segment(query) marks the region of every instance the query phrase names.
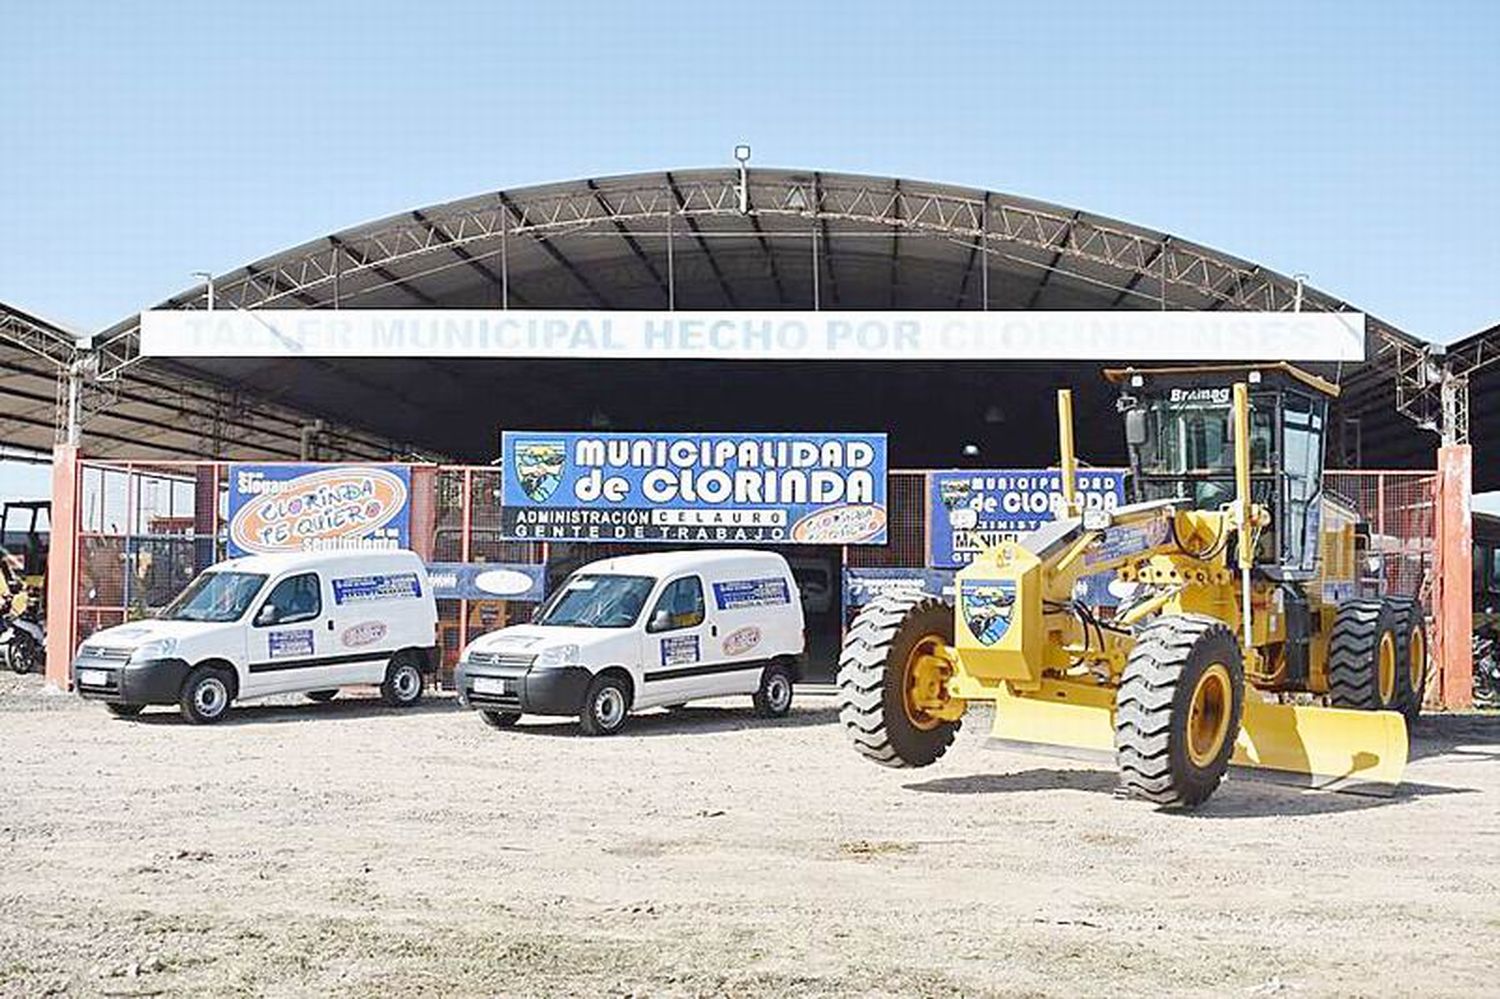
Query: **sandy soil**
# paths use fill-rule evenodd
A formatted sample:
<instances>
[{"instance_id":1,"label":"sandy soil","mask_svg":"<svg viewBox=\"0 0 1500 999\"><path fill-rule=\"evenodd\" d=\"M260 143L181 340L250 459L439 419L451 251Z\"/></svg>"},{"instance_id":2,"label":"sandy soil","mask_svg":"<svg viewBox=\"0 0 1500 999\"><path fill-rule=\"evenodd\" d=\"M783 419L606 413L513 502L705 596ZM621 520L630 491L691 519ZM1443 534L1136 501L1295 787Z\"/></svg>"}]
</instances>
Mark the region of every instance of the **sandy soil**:
<instances>
[{"instance_id":1,"label":"sandy soil","mask_svg":"<svg viewBox=\"0 0 1500 999\"><path fill-rule=\"evenodd\" d=\"M1310 792L1236 779L1196 815L1169 814L1111 796L1112 775L1077 764L986 749L977 716L947 758L926 771L884 771L859 758L843 743L830 698L803 697L792 718L766 724L737 702L638 717L628 736L588 740L568 721L530 718L515 732L495 733L445 699L402 714L365 698L240 709L218 728L189 727L164 710L123 722L73 698L41 696L39 678L4 675L0 685L0 992L7 995L368 994L664 995L1497 994L1500 971L1500 718L1443 717L1420 724L1404 793L1390 800Z\"/></svg>"}]
</instances>

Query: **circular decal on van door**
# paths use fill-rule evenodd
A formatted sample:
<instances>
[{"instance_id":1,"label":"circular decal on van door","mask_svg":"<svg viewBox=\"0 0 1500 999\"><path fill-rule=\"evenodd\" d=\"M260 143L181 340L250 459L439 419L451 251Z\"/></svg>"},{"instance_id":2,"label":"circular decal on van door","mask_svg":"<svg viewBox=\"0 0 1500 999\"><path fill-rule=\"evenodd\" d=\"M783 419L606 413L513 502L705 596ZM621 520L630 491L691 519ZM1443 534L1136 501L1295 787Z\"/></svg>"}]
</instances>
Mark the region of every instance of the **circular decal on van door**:
<instances>
[{"instance_id":1,"label":"circular decal on van door","mask_svg":"<svg viewBox=\"0 0 1500 999\"><path fill-rule=\"evenodd\" d=\"M368 621L351 625L342 632L341 643L347 647L360 647L373 644L384 638L388 630L385 623L378 621Z\"/></svg>"},{"instance_id":2,"label":"circular decal on van door","mask_svg":"<svg viewBox=\"0 0 1500 999\"><path fill-rule=\"evenodd\" d=\"M755 626L744 626L731 633L724 638L722 644L723 652L729 656L737 656L745 653L756 647L761 641L761 630Z\"/></svg>"}]
</instances>

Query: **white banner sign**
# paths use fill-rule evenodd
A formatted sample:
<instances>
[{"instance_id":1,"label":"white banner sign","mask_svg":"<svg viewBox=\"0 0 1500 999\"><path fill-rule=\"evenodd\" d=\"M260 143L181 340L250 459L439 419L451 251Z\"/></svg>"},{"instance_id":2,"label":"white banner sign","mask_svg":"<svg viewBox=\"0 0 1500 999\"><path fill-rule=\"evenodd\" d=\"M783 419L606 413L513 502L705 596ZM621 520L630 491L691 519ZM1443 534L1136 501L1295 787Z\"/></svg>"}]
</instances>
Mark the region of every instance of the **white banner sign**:
<instances>
[{"instance_id":1,"label":"white banner sign","mask_svg":"<svg viewBox=\"0 0 1500 999\"><path fill-rule=\"evenodd\" d=\"M578 359L627 358L750 360L896 360L1363 361L1365 320L1362 313L1131 311L912 311L908 312L500 310L222 310L210 311L148 311L141 315L141 354L159 357L522 357Z\"/></svg>"}]
</instances>

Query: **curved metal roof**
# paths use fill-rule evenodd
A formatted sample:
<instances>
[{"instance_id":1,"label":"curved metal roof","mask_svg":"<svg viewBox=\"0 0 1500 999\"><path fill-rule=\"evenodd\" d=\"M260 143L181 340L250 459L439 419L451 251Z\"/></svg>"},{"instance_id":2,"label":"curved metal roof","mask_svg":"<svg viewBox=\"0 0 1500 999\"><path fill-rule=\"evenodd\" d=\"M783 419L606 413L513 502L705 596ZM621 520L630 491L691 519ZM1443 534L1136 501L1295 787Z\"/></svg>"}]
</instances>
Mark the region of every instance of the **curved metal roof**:
<instances>
[{"instance_id":1,"label":"curved metal roof","mask_svg":"<svg viewBox=\"0 0 1500 999\"><path fill-rule=\"evenodd\" d=\"M672 171L580 180L488 193L394 215L313 240L214 279L218 308L584 307L618 309L1017 309L1354 310L1349 304L1270 269L1173 235L1059 205L971 188L905 179L766 168L748 171L748 211L741 212L738 170L733 168ZM301 411L341 420L439 452L473 454L474 444L451 445L443 429L466 416L463 400L483 391L497 369L409 359L363 359L353 362L217 359L208 362L152 361L143 366L233 386ZM136 361L138 317L131 317L94 338L105 371ZM1378 319L1368 319L1369 357L1378 361L1389 342L1414 340ZM208 289L200 284L166 300L159 308L204 308ZM1370 375L1366 392L1380 393L1388 375L1345 371L1345 386ZM421 389L413 388L413 370L422 372Z\"/></svg>"}]
</instances>

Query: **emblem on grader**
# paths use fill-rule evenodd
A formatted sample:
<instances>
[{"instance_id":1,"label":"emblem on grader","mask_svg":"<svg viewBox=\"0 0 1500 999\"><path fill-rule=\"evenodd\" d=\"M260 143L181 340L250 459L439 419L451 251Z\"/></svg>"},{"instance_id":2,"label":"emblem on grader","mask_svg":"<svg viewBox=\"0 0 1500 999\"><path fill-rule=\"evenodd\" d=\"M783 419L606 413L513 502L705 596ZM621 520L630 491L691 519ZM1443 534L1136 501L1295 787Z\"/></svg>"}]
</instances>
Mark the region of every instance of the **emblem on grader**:
<instances>
[{"instance_id":1,"label":"emblem on grader","mask_svg":"<svg viewBox=\"0 0 1500 999\"><path fill-rule=\"evenodd\" d=\"M1420 607L1411 599L1360 595L1358 563L1365 530L1352 506L1323 490L1324 429L1335 386L1288 364L1113 371L1130 455L1131 503L1118 509L1079 511L1069 390L1057 393L1065 515L1026 536L990 549L956 575L956 606L925 596L884 596L865 606L846 635L838 674L842 723L860 754L892 768L929 766L948 750L970 701L994 705L993 737L1015 743L1113 755L1124 793L1163 805L1194 807L1214 793L1230 764L1276 772L1315 786L1388 792L1399 782L1407 757L1406 722L1420 712L1428 661ZM1110 612L1084 602L1083 578L1107 573L1121 602Z\"/></svg>"}]
</instances>

